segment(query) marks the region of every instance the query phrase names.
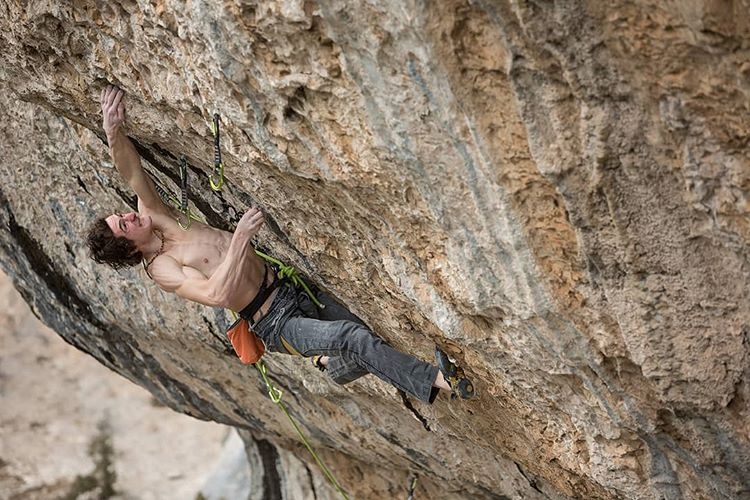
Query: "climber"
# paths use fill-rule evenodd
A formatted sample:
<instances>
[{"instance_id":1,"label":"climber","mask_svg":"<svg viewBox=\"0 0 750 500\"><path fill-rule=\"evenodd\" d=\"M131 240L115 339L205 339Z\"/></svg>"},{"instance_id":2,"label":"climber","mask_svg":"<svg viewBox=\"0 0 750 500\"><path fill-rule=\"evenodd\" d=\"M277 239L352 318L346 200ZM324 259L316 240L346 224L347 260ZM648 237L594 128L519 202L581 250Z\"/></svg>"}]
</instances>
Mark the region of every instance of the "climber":
<instances>
[{"instance_id":1,"label":"climber","mask_svg":"<svg viewBox=\"0 0 750 500\"><path fill-rule=\"evenodd\" d=\"M344 384L371 373L425 402L432 403L441 388L463 398L472 397L473 389L461 370L440 350L436 349L437 367L395 350L375 335L354 315L322 292L315 295L326 307L322 309L315 307L306 293L286 283L276 286L274 274L266 263L256 255L251 241L264 224L264 214L257 208L250 208L239 221L233 234L195 221L186 232L178 226L179 213L163 203L150 177L142 167L136 149L123 130L125 119L124 91L110 84L101 93L104 129L115 166L138 196L137 212L111 214L94 222L89 230L88 243L93 259L117 269L143 263L147 273L160 288L186 299L213 307L224 307L238 312L252 324L253 329L270 351L311 357L316 367L326 372L337 383Z\"/></svg>"}]
</instances>

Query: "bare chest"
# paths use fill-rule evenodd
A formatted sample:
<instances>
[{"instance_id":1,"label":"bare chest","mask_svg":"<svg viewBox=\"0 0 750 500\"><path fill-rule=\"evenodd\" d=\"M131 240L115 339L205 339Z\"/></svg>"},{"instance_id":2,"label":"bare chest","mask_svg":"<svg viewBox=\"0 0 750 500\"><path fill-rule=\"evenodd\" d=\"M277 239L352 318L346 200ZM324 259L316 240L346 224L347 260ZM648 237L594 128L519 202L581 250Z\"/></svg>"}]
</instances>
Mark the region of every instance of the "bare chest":
<instances>
[{"instance_id":1,"label":"bare chest","mask_svg":"<svg viewBox=\"0 0 750 500\"><path fill-rule=\"evenodd\" d=\"M199 271L207 278L211 277L218 266L224 261L231 239L231 234L215 229L207 227L197 227L193 226L185 236L187 236L174 250L174 258L184 266L190 267Z\"/></svg>"}]
</instances>

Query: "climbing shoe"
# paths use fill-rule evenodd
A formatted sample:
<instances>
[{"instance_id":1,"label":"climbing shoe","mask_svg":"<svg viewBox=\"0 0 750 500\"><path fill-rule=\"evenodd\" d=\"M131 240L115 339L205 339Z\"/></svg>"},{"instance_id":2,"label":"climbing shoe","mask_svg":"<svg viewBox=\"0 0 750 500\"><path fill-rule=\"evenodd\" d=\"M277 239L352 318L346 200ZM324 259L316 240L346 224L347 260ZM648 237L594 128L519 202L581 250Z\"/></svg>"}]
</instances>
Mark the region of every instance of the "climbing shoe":
<instances>
[{"instance_id":1,"label":"climbing shoe","mask_svg":"<svg viewBox=\"0 0 750 500\"><path fill-rule=\"evenodd\" d=\"M316 355L311 358L312 365L322 372L326 372L326 366L321 363L321 361L322 355Z\"/></svg>"},{"instance_id":2,"label":"climbing shoe","mask_svg":"<svg viewBox=\"0 0 750 500\"><path fill-rule=\"evenodd\" d=\"M472 383L465 375L463 369L454 363L445 352L436 347L436 358L438 366L444 377L450 386L452 391L451 400L459 397L462 399L471 399L474 395L474 388Z\"/></svg>"}]
</instances>

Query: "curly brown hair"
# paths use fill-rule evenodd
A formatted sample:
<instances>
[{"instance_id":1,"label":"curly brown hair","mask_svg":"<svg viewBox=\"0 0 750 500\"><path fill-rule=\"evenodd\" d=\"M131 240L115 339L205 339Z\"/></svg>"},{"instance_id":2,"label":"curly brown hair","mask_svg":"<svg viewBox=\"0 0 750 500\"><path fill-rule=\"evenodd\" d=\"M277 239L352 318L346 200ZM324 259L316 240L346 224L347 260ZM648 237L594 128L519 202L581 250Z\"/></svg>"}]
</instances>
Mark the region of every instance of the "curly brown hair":
<instances>
[{"instance_id":1,"label":"curly brown hair","mask_svg":"<svg viewBox=\"0 0 750 500\"><path fill-rule=\"evenodd\" d=\"M138 250L133 242L122 236L116 237L103 217L98 219L90 226L87 237L87 242L90 252L91 258L99 263L104 263L109 265L115 269L120 269L137 265L143 258L142 252Z\"/></svg>"}]
</instances>

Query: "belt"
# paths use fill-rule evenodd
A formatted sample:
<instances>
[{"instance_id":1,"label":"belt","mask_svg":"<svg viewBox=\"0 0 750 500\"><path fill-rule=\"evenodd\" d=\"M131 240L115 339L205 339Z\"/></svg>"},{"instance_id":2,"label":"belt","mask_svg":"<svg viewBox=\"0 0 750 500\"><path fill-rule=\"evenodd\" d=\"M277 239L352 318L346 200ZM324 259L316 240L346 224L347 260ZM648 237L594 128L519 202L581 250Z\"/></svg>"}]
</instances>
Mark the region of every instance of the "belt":
<instances>
[{"instance_id":1,"label":"belt","mask_svg":"<svg viewBox=\"0 0 750 500\"><path fill-rule=\"evenodd\" d=\"M273 292L277 288L287 280L284 278L277 278L269 285L266 284L270 266L266 265L263 280L258 292L252 301L238 313L240 317L244 318L252 323L253 318Z\"/></svg>"}]
</instances>

